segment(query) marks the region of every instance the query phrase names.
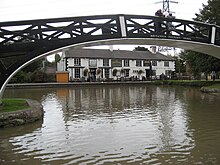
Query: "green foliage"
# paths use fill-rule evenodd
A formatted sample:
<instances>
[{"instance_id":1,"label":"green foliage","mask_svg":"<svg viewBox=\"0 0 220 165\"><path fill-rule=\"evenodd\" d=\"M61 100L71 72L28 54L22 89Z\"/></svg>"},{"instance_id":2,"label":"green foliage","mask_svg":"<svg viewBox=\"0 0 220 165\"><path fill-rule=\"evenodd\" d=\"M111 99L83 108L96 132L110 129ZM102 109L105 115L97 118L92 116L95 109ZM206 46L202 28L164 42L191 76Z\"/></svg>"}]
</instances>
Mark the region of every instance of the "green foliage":
<instances>
[{"instance_id":1,"label":"green foliage","mask_svg":"<svg viewBox=\"0 0 220 165\"><path fill-rule=\"evenodd\" d=\"M186 63L185 62L182 58L172 57L176 59L175 62L175 72L178 73L186 73Z\"/></svg>"},{"instance_id":2,"label":"green foliage","mask_svg":"<svg viewBox=\"0 0 220 165\"><path fill-rule=\"evenodd\" d=\"M139 70L138 73L139 75L145 72L143 70Z\"/></svg>"},{"instance_id":3,"label":"green foliage","mask_svg":"<svg viewBox=\"0 0 220 165\"><path fill-rule=\"evenodd\" d=\"M214 84L210 86L207 87L209 88L216 89L220 89L220 84Z\"/></svg>"},{"instance_id":4,"label":"green foliage","mask_svg":"<svg viewBox=\"0 0 220 165\"><path fill-rule=\"evenodd\" d=\"M113 69L113 76L117 76L116 75L118 71L117 69Z\"/></svg>"},{"instance_id":5,"label":"green foliage","mask_svg":"<svg viewBox=\"0 0 220 165\"><path fill-rule=\"evenodd\" d=\"M3 105L2 110L0 112L10 112L14 111L27 109L31 107L27 104L26 100L20 99L3 99L2 101Z\"/></svg>"},{"instance_id":6,"label":"green foliage","mask_svg":"<svg viewBox=\"0 0 220 165\"><path fill-rule=\"evenodd\" d=\"M102 71L99 67L96 71L97 76L98 75L101 74Z\"/></svg>"},{"instance_id":7,"label":"green foliage","mask_svg":"<svg viewBox=\"0 0 220 165\"><path fill-rule=\"evenodd\" d=\"M58 54L59 53L55 54L55 63L59 62L61 59L60 55Z\"/></svg>"},{"instance_id":8,"label":"green foliage","mask_svg":"<svg viewBox=\"0 0 220 165\"><path fill-rule=\"evenodd\" d=\"M190 68L190 72L196 77L198 77L199 76L201 72L203 72L207 74L211 72L212 71L216 71L217 73L220 69L220 60L216 58L209 55L204 54L196 52L190 51L184 51L186 52L182 52L180 56L183 61L187 62L188 65L189 63ZM196 21L220 25L220 0L208 0L207 6L203 4L203 8L200 10L199 14L196 14L196 18L193 19Z\"/></svg>"},{"instance_id":9,"label":"green foliage","mask_svg":"<svg viewBox=\"0 0 220 165\"><path fill-rule=\"evenodd\" d=\"M44 73L43 66L43 60L46 66L51 66L51 67L55 65L55 63L51 63L47 61L46 62L45 59L39 60L29 65L20 71L11 79L10 83L25 83L42 82L54 82L55 80L55 75L53 74L48 74Z\"/></svg>"},{"instance_id":10,"label":"green foliage","mask_svg":"<svg viewBox=\"0 0 220 165\"><path fill-rule=\"evenodd\" d=\"M193 80L158 80L153 82L150 84L161 85L168 85L183 86L188 86L199 87L208 86L219 83L220 82L214 81L209 81Z\"/></svg>"},{"instance_id":11,"label":"green foliage","mask_svg":"<svg viewBox=\"0 0 220 165\"><path fill-rule=\"evenodd\" d=\"M83 74L86 78L88 76L89 70L87 68L83 70Z\"/></svg>"},{"instance_id":12,"label":"green foliage","mask_svg":"<svg viewBox=\"0 0 220 165\"><path fill-rule=\"evenodd\" d=\"M196 18L194 20L198 21L203 22L214 24L220 25L220 11L219 13L220 5L220 1L218 0L208 0L207 6L203 4L203 9L201 9L199 14L196 14Z\"/></svg>"},{"instance_id":13,"label":"green foliage","mask_svg":"<svg viewBox=\"0 0 220 165\"><path fill-rule=\"evenodd\" d=\"M203 72L207 74L211 72L211 71L215 71L218 72L220 68L220 59L218 59L209 55L204 54L192 51L184 51L186 52L182 52L180 56L181 60L182 60L188 63L190 67L190 71L195 77L199 76L201 72Z\"/></svg>"}]
</instances>

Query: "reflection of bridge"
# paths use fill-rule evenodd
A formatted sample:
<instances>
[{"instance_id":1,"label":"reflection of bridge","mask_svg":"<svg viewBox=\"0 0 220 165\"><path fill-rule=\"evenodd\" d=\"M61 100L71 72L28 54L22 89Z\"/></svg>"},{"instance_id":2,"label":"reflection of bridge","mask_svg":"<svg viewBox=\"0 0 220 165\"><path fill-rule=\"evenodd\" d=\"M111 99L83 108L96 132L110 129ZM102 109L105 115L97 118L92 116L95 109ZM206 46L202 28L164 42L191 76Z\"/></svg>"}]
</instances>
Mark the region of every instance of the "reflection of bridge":
<instances>
[{"instance_id":1,"label":"reflection of bridge","mask_svg":"<svg viewBox=\"0 0 220 165\"><path fill-rule=\"evenodd\" d=\"M220 58L220 54L218 53L220 44L220 27L213 25L205 24L197 22L176 19L162 18L149 16L127 15L105 15L103 16L88 16L82 17L62 18L11 22L0 22L0 88L0 99L1 99L5 86L12 76L19 70L33 61L39 58L57 50L69 46L74 46L79 47L96 45L119 44L158 45L176 47L193 50L209 54L214 56ZM169 28L169 22L172 22L173 27Z\"/></svg>"}]
</instances>

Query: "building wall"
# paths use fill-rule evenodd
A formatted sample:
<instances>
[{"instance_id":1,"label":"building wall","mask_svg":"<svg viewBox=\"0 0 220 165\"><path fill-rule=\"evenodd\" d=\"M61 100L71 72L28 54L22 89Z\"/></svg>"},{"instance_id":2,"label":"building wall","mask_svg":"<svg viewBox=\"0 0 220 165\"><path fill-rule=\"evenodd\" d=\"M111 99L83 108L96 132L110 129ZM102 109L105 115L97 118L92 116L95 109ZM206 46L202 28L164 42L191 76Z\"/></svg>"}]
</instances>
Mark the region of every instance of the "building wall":
<instances>
[{"instance_id":1,"label":"building wall","mask_svg":"<svg viewBox=\"0 0 220 165\"><path fill-rule=\"evenodd\" d=\"M89 66L90 62L90 59L86 58L81 58L81 65L79 66L74 66L74 58L68 58L67 60L68 66L67 66L69 73L69 77L70 81L75 80L76 80L75 70L75 68L79 68L80 70L80 76L82 79L84 69L87 69L91 70L91 68L97 71L97 70L99 67L102 71L102 76L100 76L96 75L96 80L97 78L101 78L105 79L104 69L107 68L109 68L109 78L116 79L118 78L116 77L123 77L124 74L122 74L119 72L123 69L128 69L129 71L129 77L135 77L141 79L144 77L146 77L146 70L148 70L151 68L148 66L143 66L143 59L142 62L141 67L137 66L136 65L136 60L129 60L129 67L125 67L124 64L124 60L122 60L122 66L120 67L112 67L111 64L112 60L110 58L109 61L109 67L107 67L103 66L103 59L93 59L91 60L96 60L96 64L98 65L91 67ZM169 66L164 66L164 61L157 61L157 66L152 66L152 70L153 70L155 74L152 78L159 78L161 74L167 75L169 77L168 73L171 73L168 71L175 71L175 62L173 61L167 61L169 62ZM57 65L58 71L65 71L66 65L65 60L61 60ZM112 70L116 69L118 70L117 75L118 76L113 76ZM143 72L143 73L139 75L138 72L140 70L144 71ZM89 75L85 78L87 78L92 75Z\"/></svg>"}]
</instances>

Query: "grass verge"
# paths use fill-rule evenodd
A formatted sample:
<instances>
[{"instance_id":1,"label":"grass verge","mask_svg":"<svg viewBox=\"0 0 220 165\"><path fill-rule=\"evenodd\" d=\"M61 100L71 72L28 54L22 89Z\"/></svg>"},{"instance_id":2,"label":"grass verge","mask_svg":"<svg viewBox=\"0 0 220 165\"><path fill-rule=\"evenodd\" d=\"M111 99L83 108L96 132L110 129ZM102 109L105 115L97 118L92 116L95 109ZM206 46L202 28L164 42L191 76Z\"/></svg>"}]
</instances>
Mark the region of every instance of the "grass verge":
<instances>
[{"instance_id":1,"label":"grass verge","mask_svg":"<svg viewBox=\"0 0 220 165\"><path fill-rule=\"evenodd\" d=\"M197 80L160 80L156 81L152 84L160 85L158 84L167 85L173 85L188 86L193 86L198 87L209 86L216 85L220 83L220 81L213 81Z\"/></svg>"},{"instance_id":2,"label":"grass verge","mask_svg":"<svg viewBox=\"0 0 220 165\"><path fill-rule=\"evenodd\" d=\"M215 89L220 89L220 84L213 84L215 85L208 86L208 88Z\"/></svg>"},{"instance_id":3,"label":"grass verge","mask_svg":"<svg viewBox=\"0 0 220 165\"><path fill-rule=\"evenodd\" d=\"M26 100L22 99L3 99L2 102L2 106L0 112L1 113L8 112L12 112L20 110L22 110L30 108L30 107L27 102Z\"/></svg>"}]
</instances>

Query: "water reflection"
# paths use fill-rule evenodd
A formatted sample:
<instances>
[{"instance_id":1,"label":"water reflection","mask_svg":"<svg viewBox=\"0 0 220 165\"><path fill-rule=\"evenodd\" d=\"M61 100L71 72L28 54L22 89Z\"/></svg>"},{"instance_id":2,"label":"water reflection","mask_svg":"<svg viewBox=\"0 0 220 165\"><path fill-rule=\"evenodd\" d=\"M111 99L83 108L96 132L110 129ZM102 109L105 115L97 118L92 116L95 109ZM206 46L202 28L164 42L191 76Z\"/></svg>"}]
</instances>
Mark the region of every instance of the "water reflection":
<instances>
[{"instance_id":1,"label":"water reflection","mask_svg":"<svg viewBox=\"0 0 220 165\"><path fill-rule=\"evenodd\" d=\"M219 162L219 149L212 146L215 142L219 146L220 130L218 124L220 113L217 111L219 104L213 104L220 100L219 96L202 94L197 89L191 88L178 88L147 86L110 86L96 87L92 86L90 87L79 87L59 89L51 89L27 91L25 96L34 98L41 101L45 111L44 122L39 128L31 132L23 131L23 134L15 135L9 130L7 134L10 139L0 135L0 146L4 145L6 140L10 146L0 152L0 157L2 164L11 164L15 161L20 160L19 164L28 164L32 163L43 164L102 164L106 163L113 164L121 163L130 164L191 164L206 163L215 164ZM6 91L6 97L16 96L21 97L18 91L18 95L13 90ZM206 110L211 107L212 112Z\"/></svg>"}]
</instances>

